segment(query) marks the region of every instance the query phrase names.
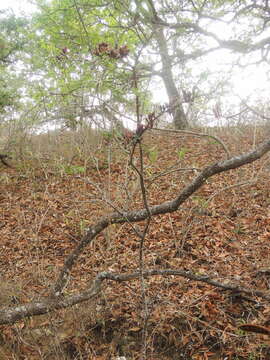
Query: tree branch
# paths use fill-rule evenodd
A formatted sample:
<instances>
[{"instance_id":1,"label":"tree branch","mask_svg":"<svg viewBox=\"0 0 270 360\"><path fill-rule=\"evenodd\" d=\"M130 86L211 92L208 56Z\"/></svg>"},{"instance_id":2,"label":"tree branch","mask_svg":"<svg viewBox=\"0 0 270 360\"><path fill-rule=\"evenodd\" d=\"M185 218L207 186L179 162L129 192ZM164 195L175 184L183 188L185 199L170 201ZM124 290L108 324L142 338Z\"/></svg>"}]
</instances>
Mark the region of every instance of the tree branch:
<instances>
[{"instance_id":1,"label":"tree branch","mask_svg":"<svg viewBox=\"0 0 270 360\"><path fill-rule=\"evenodd\" d=\"M80 293L73 295L63 297L51 298L43 298L25 305L17 306L12 308L8 307L2 308L0 312L0 325L7 324L11 324L30 316L46 314L52 311L66 308L92 299L100 293L103 280L110 280L120 282L129 281L137 279L140 279L141 275L140 271L132 273L126 274L116 274L108 272L102 272L97 275L92 284L91 288ZM257 296L270 302L270 294L259 290L243 287L236 284L222 283L207 275L197 275L192 272L181 270L168 269L164 270L160 269L155 269L153 270L149 270L143 271L143 277L156 276L154 275L169 276L179 276L191 280L208 284L216 287L235 292L241 292L253 296Z\"/></svg>"},{"instance_id":2,"label":"tree branch","mask_svg":"<svg viewBox=\"0 0 270 360\"><path fill-rule=\"evenodd\" d=\"M155 128L152 130L158 130L162 132L166 132L181 133L194 136L201 137L207 137L211 138L220 144L224 150L227 155L227 157L228 159L230 155L229 151L223 141L216 136L208 134L202 133L198 133L193 131L187 130L183 130L165 129Z\"/></svg>"},{"instance_id":3,"label":"tree branch","mask_svg":"<svg viewBox=\"0 0 270 360\"><path fill-rule=\"evenodd\" d=\"M122 214L114 213L104 217L96 224L92 226L71 254L67 258L58 278L51 291L51 296L59 296L67 282L69 277L69 274L74 264L86 246L93 241L95 237L111 224L122 224L128 222L138 222L147 219L149 215L148 209L150 212L151 216L173 212L177 210L181 205L207 181L207 179L215 175L253 162L260 158L270 150L270 139L260 145L254 150L231 158L226 160L215 163L203 169L200 174L195 177L192 182L185 187L179 194L177 197L170 201L166 201L158 205L151 206L147 209L142 209L124 212Z\"/></svg>"},{"instance_id":4,"label":"tree branch","mask_svg":"<svg viewBox=\"0 0 270 360\"><path fill-rule=\"evenodd\" d=\"M217 41L221 48L225 48L230 49L234 51L242 53L246 53L260 49L264 48L266 45L270 46L270 37L265 38L261 40L254 44L252 44L237 40L223 40L218 37L215 33L204 30L203 28L196 24L187 22L188 23L178 23L172 24L165 22L158 18L158 20L154 21L154 24L166 27L172 29L181 29L190 30L191 32L198 33L205 36L213 38Z\"/></svg>"}]
</instances>

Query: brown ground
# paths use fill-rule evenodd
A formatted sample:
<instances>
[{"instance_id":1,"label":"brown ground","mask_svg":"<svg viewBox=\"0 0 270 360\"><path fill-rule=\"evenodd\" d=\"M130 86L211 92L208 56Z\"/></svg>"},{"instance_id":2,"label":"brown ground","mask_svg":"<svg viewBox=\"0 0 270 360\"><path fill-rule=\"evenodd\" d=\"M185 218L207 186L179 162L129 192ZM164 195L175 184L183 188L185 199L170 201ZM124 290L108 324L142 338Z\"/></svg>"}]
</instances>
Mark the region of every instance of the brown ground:
<instances>
[{"instance_id":1,"label":"brown ground","mask_svg":"<svg viewBox=\"0 0 270 360\"><path fill-rule=\"evenodd\" d=\"M82 152L69 158L57 159L34 158L14 161L14 169L0 168L0 199L1 271L0 304L14 306L18 302L28 302L46 292L62 265L66 255L70 253L88 227L112 209L101 199L105 197L118 207L136 209L142 206L141 196L135 174L128 168L125 153L112 146L112 157L108 163L108 144L106 148L93 150L88 157ZM145 268L166 268L192 270L196 273L217 276L221 282L239 283L243 286L268 291L270 282L270 215L269 154L261 160L237 170L216 176L187 201L178 212L153 218L146 238L144 256ZM240 324L251 323L270 327L270 305L260 298L243 296L182 278L156 276L146 280L146 290L149 312L146 329L147 359L270 359L270 336L245 332L238 328ZM142 330L144 326L142 296L139 280L128 283L107 283L101 296L93 302L20 322L11 326L2 326L0 338L0 359L114 359L121 355L129 359L139 359L142 351ZM200 168L226 157L220 145L211 139L160 134L148 134L145 139L145 170L149 204L156 204L174 197L195 175L194 171L180 171L157 177L151 184L150 179L179 162L177 168ZM84 289L99 271L130 272L139 268L139 241L128 224L109 228L88 247L73 270L66 294ZM227 145L233 155L252 148L254 142L259 143L265 136L263 131L255 136L250 128L240 132L224 131L218 135ZM134 196L129 201L126 197L125 183ZM253 180L257 175L257 180L248 184L230 187L235 184ZM139 226L143 230L143 222Z\"/></svg>"}]
</instances>

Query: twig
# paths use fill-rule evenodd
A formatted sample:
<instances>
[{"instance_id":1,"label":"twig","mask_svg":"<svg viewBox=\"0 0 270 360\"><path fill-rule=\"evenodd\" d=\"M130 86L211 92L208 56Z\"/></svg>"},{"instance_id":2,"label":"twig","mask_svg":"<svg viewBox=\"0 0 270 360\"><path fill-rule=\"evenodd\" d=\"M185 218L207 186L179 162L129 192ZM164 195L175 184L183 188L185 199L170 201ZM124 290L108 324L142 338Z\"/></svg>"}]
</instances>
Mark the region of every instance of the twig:
<instances>
[{"instance_id":1,"label":"twig","mask_svg":"<svg viewBox=\"0 0 270 360\"><path fill-rule=\"evenodd\" d=\"M9 159L9 156L4 154L0 154L0 160L2 163L4 165L10 168L12 168L12 167L6 160L8 157Z\"/></svg>"},{"instance_id":2,"label":"twig","mask_svg":"<svg viewBox=\"0 0 270 360\"><path fill-rule=\"evenodd\" d=\"M197 173L201 170L197 168L175 168L177 169L173 169L166 171L165 171L156 175L155 175L149 179L147 179L147 182L149 182L148 186L149 186L158 178L175 172L190 171L195 171L193 172Z\"/></svg>"},{"instance_id":3,"label":"twig","mask_svg":"<svg viewBox=\"0 0 270 360\"><path fill-rule=\"evenodd\" d=\"M13 307L5 307L0 310L0 325L7 324L12 324L23 319L24 318L36 315L40 315L48 313L54 310L57 310L69 307L92 299L98 295L101 291L101 285L105 279L119 282L132 281L130 280L140 279L141 275L140 271L128 274L121 274L106 272L99 273L94 280L90 288L82 292L68 296L62 296L55 298L42 298L36 301L26 304ZM270 293L248 288L235 284L223 283L216 280L207 275L197 275L191 272L182 270L168 269L164 270L160 269L151 270L143 271L143 276L146 277L158 275L163 276L179 276L191 280L201 282L230 291L244 293L251 296L257 296L270 302Z\"/></svg>"},{"instance_id":4,"label":"twig","mask_svg":"<svg viewBox=\"0 0 270 360\"><path fill-rule=\"evenodd\" d=\"M206 167L194 178L192 182L185 187L174 199L149 207L149 209L151 216L173 212L177 210L190 196L206 183L207 179L217 174L234 169L253 162L261 158L265 154L270 151L270 139L263 143L254 150L231 158L230 159L218 162ZM119 213L113 213L103 217L99 222L89 228L88 232L83 237L80 242L70 255L66 259L63 267L51 291L51 295L55 296L60 295L65 285L68 280L70 271L80 255L83 251L95 238L99 234L107 227L112 224L122 224L128 222L137 222L142 221L148 218L149 214L147 209L143 208L143 209L128 211L120 215Z\"/></svg>"},{"instance_id":5,"label":"twig","mask_svg":"<svg viewBox=\"0 0 270 360\"><path fill-rule=\"evenodd\" d=\"M217 137L213 135L203 133L199 133L187 130L181 130L167 129L153 128L153 130L155 130L163 132L177 133L181 133L193 136L202 137L208 137L213 139L220 144L226 153L227 155L227 159L231 156L229 151L225 144L224 144L222 140Z\"/></svg>"},{"instance_id":6,"label":"twig","mask_svg":"<svg viewBox=\"0 0 270 360\"><path fill-rule=\"evenodd\" d=\"M256 183L257 182L257 178L255 179L250 181L240 182L242 183L233 184L229 186L225 187L220 190L217 191L209 197L205 203L205 207L206 206L212 201L214 197L223 192L231 189L234 188L247 185L252 185Z\"/></svg>"},{"instance_id":7,"label":"twig","mask_svg":"<svg viewBox=\"0 0 270 360\"><path fill-rule=\"evenodd\" d=\"M148 203L145 184L144 175L143 150L142 151L141 138L142 134L138 135L138 139L135 139L131 153L130 160L130 164L139 177L141 191L144 207L147 213L146 222L143 232L139 234L140 240L139 257L139 261L140 277L142 297L142 301L144 308L143 316L144 320L142 335L142 355L143 359L147 359L147 325L149 317L149 313L148 304L146 296L146 290L144 278L144 257L143 259L144 251L144 246L146 235L148 231L150 225L151 219L151 214ZM140 123L140 104L139 97L136 93L136 105L137 125L137 129L139 129ZM139 148L139 159L140 169L137 168L133 161L136 144ZM137 78L135 70L134 72L134 80L136 89L138 89Z\"/></svg>"},{"instance_id":8,"label":"twig","mask_svg":"<svg viewBox=\"0 0 270 360\"><path fill-rule=\"evenodd\" d=\"M270 118L270 117L268 117L262 114L258 111L248 105L244 100L239 97L241 101L246 107L246 108L254 114L260 117L265 120L268 120L269 122Z\"/></svg>"},{"instance_id":9,"label":"twig","mask_svg":"<svg viewBox=\"0 0 270 360\"><path fill-rule=\"evenodd\" d=\"M143 257L144 247L145 238L149 228L151 219L151 213L149 209L147 198L145 185L144 180L143 152L142 151L141 141L139 138L138 142L133 145L133 150L131 153L131 159L130 163L131 167L135 170L139 177L141 190L143 201L144 206L147 213L146 224L145 224L143 232L139 234L140 239L139 256L139 261L140 277L142 296L142 302L144 306L144 314L143 312L144 321L142 335L142 353L143 359L146 359L147 351L146 341L147 337L147 325L149 317L149 313L148 304L146 296L146 290L144 278L144 261ZM138 144L140 157L139 156L140 166L140 171L133 162L133 157L136 144Z\"/></svg>"}]
</instances>

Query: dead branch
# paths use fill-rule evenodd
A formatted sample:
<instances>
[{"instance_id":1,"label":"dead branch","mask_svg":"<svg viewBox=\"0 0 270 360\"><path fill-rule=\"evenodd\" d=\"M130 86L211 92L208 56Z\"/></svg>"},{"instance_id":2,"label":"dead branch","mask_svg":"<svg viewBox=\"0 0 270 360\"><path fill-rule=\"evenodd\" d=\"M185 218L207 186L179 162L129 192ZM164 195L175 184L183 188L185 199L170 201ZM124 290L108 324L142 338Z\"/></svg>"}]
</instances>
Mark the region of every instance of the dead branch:
<instances>
[{"instance_id":1,"label":"dead branch","mask_svg":"<svg viewBox=\"0 0 270 360\"><path fill-rule=\"evenodd\" d=\"M183 130L167 129L153 128L153 130L157 130L163 132L178 133L182 133L188 135L199 137L207 137L211 138L221 145L227 155L227 158L231 157L229 151L223 141L216 136L208 134L202 133L198 133L194 131L187 130Z\"/></svg>"},{"instance_id":2,"label":"dead branch","mask_svg":"<svg viewBox=\"0 0 270 360\"><path fill-rule=\"evenodd\" d=\"M21 320L27 317L45 314L55 310L63 309L92 299L100 293L102 284L104 280L110 280L120 282L135 280L141 278L141 271L127 274L121 274L106 272L99 273L94 280L90 289L84 291L78 294L67 296L61 296L54 298L46 297L48 298L43 298L25 305L20 305L13 308L7 307L1 309L0 314L0 325L7 324L11 324ZM143 271L143 278L156 275L167 276L179 276L194 281L201 282L220 288L239 293L244 293L253 296L257 296L270 302L270 294L259 290L247 288L231 283L222 283L207 275L197 275L189 271L169 269L164 270L160 269Z\"/></svg>"},{"instance_id":3,"label":"dead branch","mask_svg":"<svg viewBox=\"0 0 270 360\"><path fill-rule=\"evenodd\" d=\"M238 183L234 184L231 185L223 188L217 191L210 196L205 203L205 206L208 206L211 201L212 201L214 197L224 192L233 188L239 187L243 186L256 184L257 180L257 176L256 178L251 180Z\"/></svg>"},{"instance_id":4,"label":"dead branch","mask_svg":"<svg viewBox=\"0 0 270 360\"><path fill-rule=\"evenodd\" d=\"M270 150L270 140L267 140L254 150L238 156L235 156L227 160L221 161L204 168L194 179L194 180L183 189L176 198L170 201L166 201L160 204L149 207L149 209L151 216L173 212L177 210L180 206L184 202L205 183L207 179L217 174L237 168L246 164L251 163L260 158ZM104 217L96 224L91 227L74 250L67 258L57 280L52 289L51 294L53 296L59 296L62 290L65 286L68 280L70 272L74 264L86 246L102 231L111 224L122 224L128 222L138 222L149 218L148 209L142 209L125 212L121 214L117 213L113 213Z\"/></svg>"},{"instance_id":5,"label":"dead branch","mask_svg":"<svg viewBox=\"0 0 270 360\"><path fill-rule=\"evenodd\" d=\"M11 168L11 165L5 160L9 158L9 156L4 154L0 154L0 160L2 163L4 165Z\"/></svg>"},{"instance_id":6,"label":"dead branch","mask_svg":"<svg viewBox=\"0 0 270 360\"><path fill-rule=\"evenodd\" d=\"M269 116L266 116L260 112L248 105L244 100L240 98L242 103L244 104L247 109L247 110L251 111L254 114L265 120L268 120L269 122L270 118Z\"/></svg>"},{"instance_id":7,"label":"dead branch","mask_svg":"<svg viewBox=\"0 0 270 360\"><path fill-rule=\"evenodd\" d=\"M101 290L101 284L104 279L104 273L99 273L96 277L91 288L83 292L70 296L53 298L47 297L40 298L38 301L34 301L30 303L22 305L12 307L2 308L0 311L0 324L11 324L21 320L27 317L45 314L55 310L63 309L74 305L91 299L97 295Z\"/></svg>"},{"instance_id":8,"label":"dead branch","mask_svg":"<svg viewBox=\"0 0 270 360\"><path fill-rule=\"evenodd\" d=\"M207 179L217 174L234 169L253 162L259 159L265 154L270 151L270 139L260 145L254 150L231 158L227 160L221 161L204 168L199 175L177 195L177 197L170 201L166 201L160 204L137 210L120 213L113 213L104 217L96 224L91 227L75 249L67 258L57 280L52 288L50 297L41 299L39 301L19 306L4 308L0 311L0 324L13 323L29 316L44 314L57 309L65 308L84 301L89 300L100 292L101 284L104 279L109 279L117 281L129 281L133 279L140 278L140 272L123 275L115 275L108 273L100 273L94 281L92 287L84 292L66 297L60 296L63 289L67 282L73 266L84 249L95 237L111 224L122 224L128 222L138 222L149 218L149 212L151 216L173 212L177 210L183 202L187 199L205 183ZM178 275L196 281L201 281L211 285L233 291L242 292L254 296L258 296L270 301L270 294L257 290L252 290L236 285L228 284L224 284L212 279L208 276L197 276L193 273L180 270L150 270L148 271L143 271L143 276L164 275Z\"/></svg>"}]
</instances>

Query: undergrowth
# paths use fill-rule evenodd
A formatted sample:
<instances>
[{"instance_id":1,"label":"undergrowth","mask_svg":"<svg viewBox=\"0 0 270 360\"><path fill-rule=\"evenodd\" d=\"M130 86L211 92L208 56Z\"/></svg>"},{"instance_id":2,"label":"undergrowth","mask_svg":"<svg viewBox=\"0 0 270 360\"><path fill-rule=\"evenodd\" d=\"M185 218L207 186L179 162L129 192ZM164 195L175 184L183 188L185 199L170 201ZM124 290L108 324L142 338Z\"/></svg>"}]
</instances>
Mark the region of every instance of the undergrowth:
<instances>
[{"instance_id":1,"label":"undergrowth","mask_svg":"<svg viewBox=\"0 0 270 360\"><path fill-rule=\"evenodd\" d=\"M112 210L111 204L120 209L141 208L142 202L138 180L128 165L129 160L126 147L119 147L118 140L103 138L97 132L90 132L33 135L25 152L12 161L12 169L1 168L0 178L1 198L0 228L2 245L0 302L2 306L27 302L46 294L46 290L55 278L64 260L90 225ZM179 268L201 274L218 275L223 280L267 291L269 287L269 272L261 270L269 267L270 212L269 157L255 163L212 179L184 204L180 211L153 218L146 239L144 255L145 268ZM267 302L180 278L155 276L146 280L146 295L149 312L147 323L147 347L148 359L233 359L270 359L269 336L242 332L238 326L244 323L254 323L269 326L270 307ZM107 283L101 296L95 300L63 310L25 320L13 325L1 327L0 348L0 359L116 359L121 356L127 359L140 359L144 321L142 314L142 297L139 280L121 284ZM194 177L199 170L210 163L226 158L219 144L206 138L196 138L184 135L170 135L152 131L144 137L146 182L148 200L151 205L170 199ZM131 225L112 225L86 250L74 269L65 294L85 288L99 271L129 272L139 269L139 243ZM250 149L264 138L264 131L259 129L254 137L251 127L239 130L220 129L218 134L234 155ZM142 224L136 224L136 230L142 229Z\"/></svg>"}]
</instances>

